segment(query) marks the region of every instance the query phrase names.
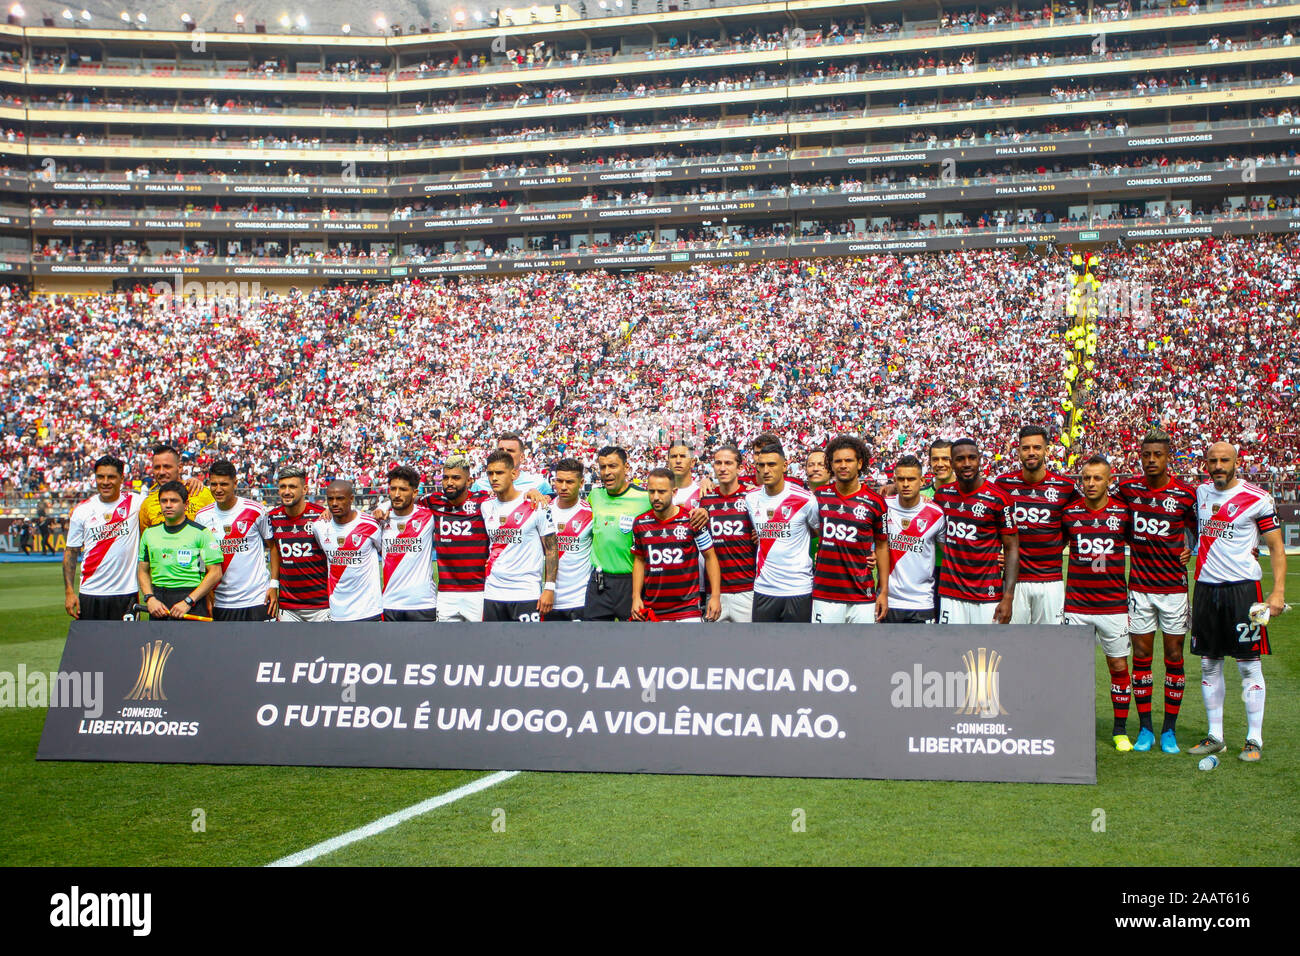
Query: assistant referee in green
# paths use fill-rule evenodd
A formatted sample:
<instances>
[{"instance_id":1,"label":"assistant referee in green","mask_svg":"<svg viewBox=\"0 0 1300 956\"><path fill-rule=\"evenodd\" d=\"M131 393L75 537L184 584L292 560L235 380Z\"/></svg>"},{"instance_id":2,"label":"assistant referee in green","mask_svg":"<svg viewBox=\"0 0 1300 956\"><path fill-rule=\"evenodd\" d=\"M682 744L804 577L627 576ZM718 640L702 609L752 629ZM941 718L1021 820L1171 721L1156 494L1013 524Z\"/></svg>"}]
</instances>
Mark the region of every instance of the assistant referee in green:
<instances>
[{"instance_id":1,"label":"assistant referee in green","mask_svg":"<svg viewBox=\"0 0 1300 956\"><path fill-rule=\"evenodd\" d=\"M158 488L158 500L164 523L145 529L141 534L137 577L151 620L181 619L195 609L220 581L223 568L222 554L209 529L186 517L188 495L185 485L178 481L170 481Z\"/></svg>"},{"instance_id":2,"label":"assistant referee in green","mask_svg":"<svg viewBox=\"0 0 1300 956\"><path fill-rule=\"evenodd\" d=\"M583 616L584 621L630 620L632 600L632 529L636 518L650 509L649 495L645 489L629 482L627 476L627 453L622 447L606 446L599 451L597 461L602 487L592 490L588 499L593 516L592 553L592 570L586 592Z\"/></svg>"}]
</instances>

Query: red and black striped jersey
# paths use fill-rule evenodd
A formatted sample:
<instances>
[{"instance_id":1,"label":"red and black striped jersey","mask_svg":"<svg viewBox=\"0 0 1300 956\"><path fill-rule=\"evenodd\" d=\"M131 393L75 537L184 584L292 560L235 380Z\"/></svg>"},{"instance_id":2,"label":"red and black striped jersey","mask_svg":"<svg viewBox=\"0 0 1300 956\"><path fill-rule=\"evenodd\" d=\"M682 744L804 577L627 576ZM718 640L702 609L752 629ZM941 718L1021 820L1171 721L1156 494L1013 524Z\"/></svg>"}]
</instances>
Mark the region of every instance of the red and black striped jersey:
<instances>
[{"instance_id":1,"label":"red and black striped jersey","mask_svg":"<svg viewBox=\"0 0 1300 956\"><path fill-rule=\"evenodd\" d=\"M311 529L313 523L327 516L324 507L314 502L306 502L303 512L297 518L289 516L282 505L267 513L273 536L273 545L279 553L279 606L291 610L321 610L329 607L327 584L328 574L328 559Z\"/></svg>"},{"instance_id":2,"label":"red and black striped jersey","mask_svg":"<svg viewBox=\"0 0 1300 956\"><path fill-rule=\"evenodd\" d=\"M719 562L721 578L721 593L739 593L753 590L757 548L745 498L749 488L742 483L733 495L727 496L716 490L700 499L700 506L710 515L709 528Z\"/></svg>"},{"instance_id":3,"label":"red and black striped jersey","mask_svg":"<svg viewBox=\"0 0 1300 956\"><path fill-rule=\"evenodd\" d=\"M991 481L982 479L980 486L967 495L961 492L959 483L955 482L937 490L933 501L943 509L945 517L944 559L939 571L939 592L941 596L976 603L994 603L1002 600L1003 576L998 564L998 556L1002 548L1002 537L1016 534L1014 503L1008 494Z\"/></svg>"},{"instance_id":4,"label":"red and black striped jersey","mask_svg":"<svg viewBox=\"0 0 1300 956\"><path fill-rule=\"evenodd\" d=\"M679 508L677 515L667 521L660 522L652 511L644 513L634 520L632 553L643 560L646 566L642 600L659 620L669 621L700 616L699 568L701 555L714 546L708 527L694 533L690 528L689 513L685 508Z\"/></svg>"},{"instance_id":5,"label":"red and black striped jersey","mask_svg":"<svg viewBox=\"0 0 1300 956\"><path fill-rule=\"evenodd\" d=\"M1040 481L1031 483L1024 478L1022 471L997 477L994 482L1012 498L1020 546L1019 581L1062 581L1062 551L1066 545L1062 515L1065 506L1082 501L1073 481L1048 471Z\"/></svg>"},{"instance_id":6,"label":"red and black striped jersey","mask_svg":"<svg viewBox=\"0 0 1300 956\"><path fill-rule=\"evenodd\" d=\"M443 494L436 492L421 499L420 504L432 510L436 521L435 544L437 552L438 590L449 592L476 592L484 590L489 549L489 537L482 513L482 503L493 495L488 492L470 491L458 505L449 506Z\"/></svg>"},{"instance_id":7,"label":"red and black striped jersey","mask_svg":"<svg viewBox=\"0 0 1300 956\"><path fill-rule=\"evenodd\" d=\"M888 540L886 520L887 505L880 496L864 485L851 496L841 496L832 482L816 491L820 517L820 542L814 570L812 596L814 600L856 604L872 602L876 599L876 586L870 559L875 550L876 542Z\"/></svg>"},{"instance_id":8,"label":"red and black striped jersey","mask_svg":"<svg viewBox=\"0 0 1300 956\"><path fill-rule=\"evenodd\" d=\"M1197 532L1196 491L1172 475L1162 487L1151 489L1144 475L1122 479L1117 486L1117 497L1130 510L1132 530L1130 541L1131 560L1130 589L1135 592L1162 594L1182 594L1187 592L1187 568L1180 559L1181 552L1188 547L1188 533L1194 538Z\"/></svg>"},{"instance_id":9,"label":"red and black striped jersey","mask_svg":"<svg viewBox=\"0 0 1300 956\"><path fill-rule=\"evenodd\" d=\"M1094 511L1082 500L1066 507L1063 516L1069 547L1068 571L1064 608L1067 613L1093 615L1123 614L1127 612L1127 592L1125 547L1131 530L1131 512L1120 500L1108 497L1102 507Z\"/></svg>"}]
</instances>

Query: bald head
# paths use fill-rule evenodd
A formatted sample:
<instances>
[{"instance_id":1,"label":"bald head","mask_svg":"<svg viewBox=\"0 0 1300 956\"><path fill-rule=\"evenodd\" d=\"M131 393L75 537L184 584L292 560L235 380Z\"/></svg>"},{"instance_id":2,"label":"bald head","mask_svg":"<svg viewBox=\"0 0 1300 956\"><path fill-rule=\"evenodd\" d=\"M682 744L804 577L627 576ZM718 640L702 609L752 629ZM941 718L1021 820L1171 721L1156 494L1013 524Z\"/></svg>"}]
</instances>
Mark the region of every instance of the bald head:
<instances>
[{"instance_id":1,"label":"bald head","mask_svg":"<svg viewBox=\"0 0 1300 956\"><path fill-rule=\"evenodd\" d=\"M1237 449L1229 443L1220 441L1212 444L1205 455L1205 467L1215 486L1216 490L1225 490L1233 486L1236 480L1236 467L1238 459Z\"/></svg>"},{"instance_id":2,"label":"bald head","mask_svg":"<svg viewBox=\"0 0 1300 956\"><path fill-rule=\"evenodd\" d=\"M1220 441L1212 444L1207 453L1207 459L1213 457L1228 457L1235 462L1237 457L1237 451L1235 447L1227 442Z\"/></svg>"},{"instance_id":3,"label":"bald head","mask_svg":"<svg viewBox=\"0 0 1300 956\"><path fill-rule=\"evenodd\" d=\"M354 497L354 486L352 482L347 480L337 479L329 483L326 490L326 503L333 519L340 524L345 524L355 519L355 512L353 507Z\"/></svg>"}]
</instances>

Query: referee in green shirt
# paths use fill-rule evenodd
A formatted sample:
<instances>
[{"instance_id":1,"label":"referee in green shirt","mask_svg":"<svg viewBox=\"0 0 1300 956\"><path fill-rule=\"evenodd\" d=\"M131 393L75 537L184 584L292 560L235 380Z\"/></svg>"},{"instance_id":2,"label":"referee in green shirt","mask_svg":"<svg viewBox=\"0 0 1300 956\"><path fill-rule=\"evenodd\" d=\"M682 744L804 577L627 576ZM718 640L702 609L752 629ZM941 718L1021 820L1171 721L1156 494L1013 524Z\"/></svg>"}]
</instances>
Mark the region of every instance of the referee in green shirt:
<instances>
[{"instance_id":1,"label":"referee in green shirt","mask_svg":"<svg viewBox=\"0 0 1300 956\"><path fill-rule=\"evenodd\" d=\"M635 518L651 509L647 490L628 482L627 474L627 453L622 447L606 446L598 452L597 462L603 487L592 490L588 500L593 514L592 571L586 592L583 621L629 620L631 615L632 595L632 530Z\"/></svg>"},{"instance_id":2,"label":"referee in green shirt","mask_svg":"<svg viewBox=\"0 0 1300 956\"><path fill-rule=\"evenodd\" d=\"M184 615L194 613L194 609L213 589L221 579L223 567L222 554L209 530L186 516L188 494L184 484L178 481L169 481L158 489L158 500L164 523L147 528L141 533L137 577L151 620L182 619Z\"/></svg>"}]
</instances>

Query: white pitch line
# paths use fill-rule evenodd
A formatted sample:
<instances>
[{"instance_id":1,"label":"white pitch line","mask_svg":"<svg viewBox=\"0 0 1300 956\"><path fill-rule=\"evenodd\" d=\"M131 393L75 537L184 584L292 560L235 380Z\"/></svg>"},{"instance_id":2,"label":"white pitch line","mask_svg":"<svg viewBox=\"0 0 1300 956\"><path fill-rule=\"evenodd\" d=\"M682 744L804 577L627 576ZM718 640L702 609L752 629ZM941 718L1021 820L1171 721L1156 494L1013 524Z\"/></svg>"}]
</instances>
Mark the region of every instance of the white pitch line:
<instances>
[{"instance_id":1,"label":"white pitch line","mask_svg":"<svg viewBox=\"0 0 1300 956\"><path fill-rule=\"evenodd\" d=\"M362 826L270 863L268 867L292 867L302 865L347 846L378 834L409 820L506 781L517 775L521 771L498 771L455 789L400 810Z\"/></svg>"}]
</instances>

